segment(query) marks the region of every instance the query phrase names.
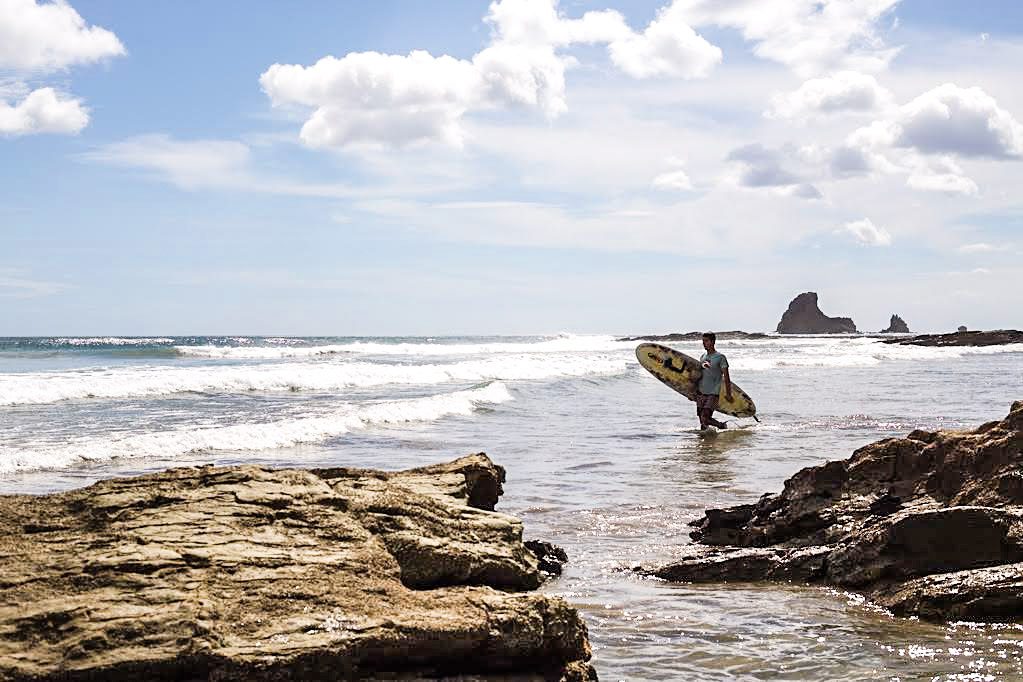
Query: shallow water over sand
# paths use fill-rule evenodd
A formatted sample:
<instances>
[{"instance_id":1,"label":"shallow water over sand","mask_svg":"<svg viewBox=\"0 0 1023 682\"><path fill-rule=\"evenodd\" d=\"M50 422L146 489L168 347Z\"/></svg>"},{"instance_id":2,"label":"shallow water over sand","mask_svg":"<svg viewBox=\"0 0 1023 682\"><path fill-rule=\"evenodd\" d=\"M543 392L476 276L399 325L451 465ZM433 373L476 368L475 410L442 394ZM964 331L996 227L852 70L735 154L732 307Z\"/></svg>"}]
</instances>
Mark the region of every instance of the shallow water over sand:
<instances>
[{"instance_id":1,"label":"shallow water over sand","mask_svg":"<svg viewBox=\"0 0 1023 682\"><path fill-rule=\"evenodd\" d=\"M688 541L688 524L706 508L747 503L775 490L799 468L849 456L857 446L919 428L964 428L1004 416L1012 400L1023 398L1023 348L1000 348L985 352L957 349L894 349L866 339L804 338L718 344L731 361L733 376L757 402L762 421L708 437L695 432L695 409L637 366L630 345L599 337L565 337L554 339L360 340L356 351L350 339L237 344L196 340L190 353L173 351L180 339L133 347L85 345L54 349L0 347L0 417L6 426L0 440L0 487L5 492L40 492L85 484L95 479L194 463L256 463L278 466L352 465L390 469L421 465L483 450L509 471L499 510L522 517L527 535L563 545L571 559L564 576L543 588L578 605L589 625L595 664L603 680L826 680L899 679L978 680L1023 679L1023 629L1016 626L935 625L890 617L849 594L790 585L672 585L636 578L629 567L666 562ZM71 392L67 399L52 395L53 383ZM694 343L679 350L699 352Z\"/></svg>"}]
</instances>

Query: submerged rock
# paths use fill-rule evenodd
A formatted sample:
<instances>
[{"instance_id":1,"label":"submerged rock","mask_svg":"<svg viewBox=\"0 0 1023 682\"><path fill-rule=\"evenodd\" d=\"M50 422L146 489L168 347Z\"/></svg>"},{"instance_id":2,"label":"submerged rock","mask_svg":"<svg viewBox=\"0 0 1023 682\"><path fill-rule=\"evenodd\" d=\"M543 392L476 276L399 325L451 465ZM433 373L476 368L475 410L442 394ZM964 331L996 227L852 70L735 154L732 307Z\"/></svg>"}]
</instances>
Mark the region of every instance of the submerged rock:
<instances>
[{"instance_id":1,"label":"submerged rock","mask_svg":"<svg viewBox=\"0 0 1023 682\"><path fill-rule=\"evenodd\" d=\"M220 680L440 679L464 675L506 680L594 680L586 628L576 611L561 599L528 592L542 580L536 556L523 545L520 521L493 511L505 472L480 453L446 464L398 472L352 469L272 470L254 466L183 468L145 476L104 481L83 489L43 496L0 495L0 680Z\"/></svg>"},{"instance_id":2,"label":"submerged rock","mask_svg":"<svg viewBox=\"0 0 1023 682\"><path fill-rule=\"evenodd\" d=\"M800 294L790 302L777 327L777 332L783 334L818 334L841 333L857 333L856 326L850 318L842 317L827 317L818 306L818 295L814 292L806 292Z\"/></svg>"},{"instance_id":3,"label":"submerged rock","mask_svg":"<svg viewBox=\"0 0 1023 682\"><path fill-rule=\"evenodd\" d=\"M887 339L884 343L897 343L903 345L928 346L938 347L945 346L987 346L1023 343L1023 331L1015 330L969 331L963 330L954 333L917 335L909 338Z\"/></svg>"},{"instance_id":4,"label":"submerged rock","mask_svg":"<svg viewBox=\"0 0 1023 682\"><path fill-rule=\"evenodd\" d=\"M690 535L699 543L670 565L641 571L667 580L688 582L782 580L832 585L859 592L897 614L935 620L1023 620L1023 401L1016 401L1005 420L987 423L971 431L914 431L904 438L889 438L859 449L848 459L803 469L785 482L782 493L765 495L756 503L719 510L707 510Z\"/></svg>"},{"instance_id":5,"label":"submerged rock","mask_svg":"<svg viewBox=\"0 0 1023 682\"><path fill-rule=\"evenodd\" d=\"M894 314L891 317L889 327L878 333L910 333L907 323L899 316Z\"/></svg>"},{"instance_id":6,"label":"submerged rock","mask_svg":"<svg viewBox=\"0 0 1023 682\"><path fill-rule=\"evenodd\" d=\"M548 542L537 540L531 540L524 543L527 548L531 551L538 560L541 573L548 577L552 577L561 575L564 565L568 560L567 554L563 549Z\"/></svg>"}]
</instances>

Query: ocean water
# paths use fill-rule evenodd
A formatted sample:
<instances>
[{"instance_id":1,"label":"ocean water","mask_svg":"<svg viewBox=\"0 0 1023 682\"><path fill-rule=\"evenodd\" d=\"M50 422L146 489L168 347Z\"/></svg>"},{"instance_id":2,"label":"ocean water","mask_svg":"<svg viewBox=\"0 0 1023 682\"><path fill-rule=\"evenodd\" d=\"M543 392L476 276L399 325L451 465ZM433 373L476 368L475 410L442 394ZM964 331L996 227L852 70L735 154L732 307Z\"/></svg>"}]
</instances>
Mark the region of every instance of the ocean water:
<instances>
[{"instance_id":1,"label":"ocean water","mask_svg":"<svg viewBox=\"0 0 1023 682\"><path fill-rule=\"evenodd\" d=\"M340 465L395 469L443 461L483 450L509 471L499 510L522 517L528 535L564 546L571 558L564 575L542 589L565 597L580 609L588 625L601 680L1023 680L1023 626L964 624L936 625L894 618L851 594L794 585L673 585L633 576L629 567L665 563L689 542L687 524L708 508L752 502L803 467L849 456L856 447L917 428L967 428L1005 416L1011 401L1023 398L1023 346L936 349L885 345L864 337L793 337L718 342L730 361L733 379L756 400L762 422L729 419L731 429L710 438L696 431L695 407L638 367L632 344L606 336L561 335L552 337L364 338L171 337L161 338L0 338L0 493L41 493L81 486L102 478L142 473L180 465L253 463L280 467ZM670 344L697 355L699 343Z\"/></svg>"}]
</instances>

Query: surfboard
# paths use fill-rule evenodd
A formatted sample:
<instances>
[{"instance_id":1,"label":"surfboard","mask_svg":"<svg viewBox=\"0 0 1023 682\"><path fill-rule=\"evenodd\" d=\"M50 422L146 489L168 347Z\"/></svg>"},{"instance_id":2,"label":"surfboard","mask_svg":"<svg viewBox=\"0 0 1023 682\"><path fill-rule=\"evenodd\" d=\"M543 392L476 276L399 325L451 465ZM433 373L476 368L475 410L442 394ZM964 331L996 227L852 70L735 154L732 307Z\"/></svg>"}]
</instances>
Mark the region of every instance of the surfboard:
<instances>
[{"instance_id":1,"label":"surfboard","mask_svg":"<svg viewBox=\"0 0 1023 682\"><path fill-rule=\"evenodd\" d=\"M703 371L698 360L679 351L656 343L642 343L636 349L636 356L642 366L664 384L691 400L695 402L697 383ZM732 381L732 401L726 401L724 383L722 383L717 411L736 417L756 417L756 406L748 394Z\"/></svg>"}]
</instances>

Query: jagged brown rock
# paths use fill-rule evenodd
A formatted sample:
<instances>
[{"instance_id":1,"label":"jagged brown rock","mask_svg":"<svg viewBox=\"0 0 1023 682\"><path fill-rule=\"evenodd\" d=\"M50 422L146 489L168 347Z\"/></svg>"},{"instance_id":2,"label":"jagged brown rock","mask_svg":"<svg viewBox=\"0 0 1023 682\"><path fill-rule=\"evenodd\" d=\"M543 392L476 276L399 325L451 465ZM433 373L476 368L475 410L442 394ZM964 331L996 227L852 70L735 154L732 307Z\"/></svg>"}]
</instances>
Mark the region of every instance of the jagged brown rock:
<instances>
[{"instance_id":1,"label":"jagged brown rock","mask_svg":"<svg viewBox=\"0 0 1023 682\"><path fill-rule=\"evenodd\" d=\"M903 333L907 334L911 332L907 324L899 315L893 314L890 319L889 326L885 329L880 331L879 333Z\"/></svg>"},{"instance_id":2,"label":"jagged brown rock","mask_svg":"<svg viewBox=\"0 0 1023 682\"><path fill-rule=\"evenodd\" d=\"M83 489L45 496L0 496L0 680L208 680L460 679L549 680L594 680L586 629L577 612L561 599L527 592L541 581L536 558L523 546L521 522L491 510L501 492L504 470L481 453L438 466L389 473L356 469L274 470L253 466L184 468L139 477L108 480Z\"/></svg>"},{"instance_id":3,"label":"jagged brown rock","mask_svg":"<svg viewBox=\"0 0 1023 682\"><path fill-rule=\"evenodd\" d=\"M783 314L776 331L782 334L819 334L842 333L857 333L856 326L850 318L842 317L828 317L820 309L818 305L818 295L814 292L804 292L795 297L790 303L787 309Z\"/></svg>"},{"instance_id":4,"label":"jagged brown rock","mask_svg":"<svg viewBox=\"0 0 1023 682\"><path fill-rule=\"evenodd\" d=\"M860 448L848 459L803 469L785 482L782 493L764 495L757 503L706 512L690 535L700 544L687 548L673 564L640 572L677 582L784 580L833 585L860 592L897 614L936 620L1023 620L1023 401L1016 401L1006 418L968 431L914 431L904 438L891 438Z\"/></svg>"}]
</instances>

